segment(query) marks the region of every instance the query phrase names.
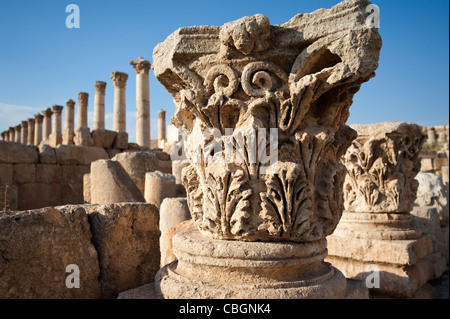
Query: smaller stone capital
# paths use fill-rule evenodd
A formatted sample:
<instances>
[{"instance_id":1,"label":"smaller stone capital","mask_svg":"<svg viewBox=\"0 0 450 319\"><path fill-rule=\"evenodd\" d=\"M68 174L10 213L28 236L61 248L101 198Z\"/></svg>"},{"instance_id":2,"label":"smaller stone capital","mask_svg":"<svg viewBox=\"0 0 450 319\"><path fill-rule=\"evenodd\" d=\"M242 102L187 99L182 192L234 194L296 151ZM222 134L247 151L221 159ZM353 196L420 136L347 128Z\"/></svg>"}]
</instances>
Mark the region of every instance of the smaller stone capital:
<instances>
[{"instance_id":1,"label":"smaller stone capital","mask_svg":"<svg viewBox=\"0 0 450 319\"><path fill-rule=\"evenodd\" d=\"M95 84L95 88L97 93L99 93L103 95L105 94L105 90L107 83L102 81L96 81Z\"/></svg>"},{"instance_id":2,"label":"smaller stone capital","mask_svg":"<svg viewBox=\"0 0 450 319\"><path fill-rule=\"evenodd\" d=\"M128 79L128 74L121 72L116 71L111 73L111 78L113 82L116 87L125 88L127 79Z\"/></svg>"},{"instance_id":3,"label":"smaller stone capital","mask_svg":"<svg viewBox=\"0 0 450 319\"><path fill-rule=\"evenodd\" d=\"M75 103L76 102L71 99L68 99L66 102L66 108L74 108Z\"/></svg>"},{"instance_id":4,"label":"smaller stone capital","mask_svg":"<svg viewBox=\"0 0 450 319\"><path fill-rule=\"evenodd\" d=\"M135 69L138 75L139 74L148 74L149 70L150 70L151 66L150 62L141 57L138 57L138 59L132 60L130 60L130 65L132 65Z\"/></svg>"},{"instance_id":5,"label":"smaller stone capital","mask_svg":"<svg viewBox=\"0 0 450 319\"><path fill-rule=\"evenodd\" d=\"M28 122L27 121L23 121L22 120L21 125L23 128L27 128L28 126Z\"/></svg>"},{"instance_id":6,"label":"smaller stone capital","mask_svg":"<svg viewBox=\"0 0 450 319\"><path fill-rule=\"evenodd\" d=\"M39 113L34 115L35 120L39 123L42 123L44 116L41 114Z\"/></svg>"},{"instance_id":7,"label":"smaller stone capital","mask_svg":"<svg viewBox=\"0 0 450 319\"><path fill-rule=\"evenodd\" d=\"M89 94L85 92L79 92L78 95L78 103L82 105L87 105L88 103L88 98Z\"/></svg>"},{"instance_id":8,"label":"smaller stone capital","mask_svg":"<svg viewBox=\"0 0 450 319\"><path fill-rule=\"evenodd\" d=\"M165 117L166 111L162 109L161 109L158 111L158 115L161 119L161 117Z\"/></svg>"},{"instance_id":9,"label":"smaller stone capital","mask_svg":"<svg viewBox=\"0 0 450 319\"><path fill-rule=\"evenodd\" d=\"M48 117L52 116L53 112L50 108L48 108L42 111L42 112L44 116L44 117Z\"/></svg>"},{"instance_id":10,"label":"smaller stone capital","mask_svg":"<svg viewBox=\"0 0 450 319\"><path fill-rule=\"evenodd\" d=\"M21 125L17 125L13 128L15 128L15 131L20 131L21 129Z\"/></svg>"},{"instance_id":11,"label":"smaller stone capital","mask_svg":"<svg viewBox=\"0 0 450 319\"><path fill-rule=\"evenodd\" d=\"M53 113L60 114L61 114L62 110L63 110L63 106L57 105L53 105Z\"/></svg>"},{"instance_id":12,"label":"smaller stone capital","mask_svg":"<svg viewBox=\"0 0 450 319\"><path fill-rule=\"evenodd\" d=\"M35 124L35 119L34 118L30 118L26 121L28 121L28 125L30 126Z\"/></svg>"}]
</instances>

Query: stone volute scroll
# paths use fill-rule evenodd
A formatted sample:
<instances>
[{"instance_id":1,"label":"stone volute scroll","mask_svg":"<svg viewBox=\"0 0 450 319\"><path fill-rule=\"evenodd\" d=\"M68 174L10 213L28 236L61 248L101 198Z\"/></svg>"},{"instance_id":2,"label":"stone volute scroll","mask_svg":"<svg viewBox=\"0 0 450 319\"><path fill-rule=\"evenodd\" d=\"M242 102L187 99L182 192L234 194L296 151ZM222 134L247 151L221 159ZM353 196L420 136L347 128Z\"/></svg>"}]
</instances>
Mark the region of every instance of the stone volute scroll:
<instances>
[{"instance_id":1,"label":"stone volute scroll","mask_svg":"<svg viewBox=\"0 0 450 319\"><path fill-rule=\"evenodd\" d=\"M183 183L187 191L189 208L197 230L184 232L174 237L174 251L179 260L160 270L158 289L164 298L182 297L271 298L339 298L345 295L345 279L339 271L322 261L326 255L326 237L334 231L342 213L342 188L346 171L339 160L356 136L356 132L345 125L353 97L362 84L375 75L382 40L376 29L365 26L369 1L343 1L329 10L321 9L309 14L298 14L283 25L271 25L268 18L259 14L227 23L221 27L203 26L180 28L154 49L153 68L156 76L174 98L177 109L171 121L183 134L184 151L191 164L183 169ZM203 289L181 291L177 283L184 282L183 287L210 280L224 281L234 282L227 291L208 283ZM267 285L257 281L259 277L270 278ZM252 270L243 270L244 264ZM228 271L227 262L233 270Z\"/></svg>"}]
</instances>

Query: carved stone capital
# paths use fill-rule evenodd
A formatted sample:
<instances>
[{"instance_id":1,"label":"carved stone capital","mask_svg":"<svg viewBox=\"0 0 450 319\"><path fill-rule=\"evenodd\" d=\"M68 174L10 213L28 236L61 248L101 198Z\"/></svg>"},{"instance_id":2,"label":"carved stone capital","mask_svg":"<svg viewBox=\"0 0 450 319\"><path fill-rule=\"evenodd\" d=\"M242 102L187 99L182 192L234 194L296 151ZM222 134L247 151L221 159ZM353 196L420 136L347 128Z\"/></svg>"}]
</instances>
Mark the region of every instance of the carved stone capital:
<instances>
[{"instance_id":1,"label":"carved stone capital","mask_svg":"<svg viewBox=\"0 0 450 319\"><path fill-rule=\"evenodd\" d=\"M96 81L95 83L95 87L96 93L98 93L102 95L105 95L105 90L107 83L102 81Z\"/></svg>"},{"instance_id":2,"label":"carved stone capital","mask_svg":"<svg viewBox=\"0 0 450 319\"><path fill-rule=\"evenodd\" d=\"M35 120L39 123L42 123L43 121L44 116L41 114L39 113L34 115Z\"/></svg>"},{"instance_id":3,"label":"carved stone capital","mask_svg":"<svg viewBox=\"0 0 450 319\"><path fill-rule=\"evenodd\" d=\"M310 14L299 14L283 25L270 25L269 19L261 15L247 17L219 26L203 26L180 28L154 49L153 66L156 77L172 95L176 104L176 112L170 121L184 133L183 144L190 166L183 170L183 182L187 190L189 207L197 227L204 235L218 239L233 239L249 241L287 241L308 242L322 239L333 232L342 214L342 188L346 168L338 161L357 134L345 125L353 96L362 84L375 75L381 46L381 38L376 29L369 29L365 23L367 1L356 1L345 1L328 10L318 10ZM260 154L255 157L255 149L272 150L278 161L267 163ZM227 160L227 144L234 152L234 160ZM254 135L246 135L246 131L253 131Z\"/></svg>"},{"instance_id":4,"label":"carved stone capital","mask_svg":"<svg viewBox=\"0 0 450 319\"><path fill-rule=\"evenodd\" d=\"M57 105L53 105L52 107L54 115L55 114L61 114L63 109L63 106Z\"/></svg>"},{"instance_id":5,"label":"carved stone capital","mask_svg":"<svg viewBox=\"0 0 450 319\"><path fill-rule=\"evenodd\" d=\"M89 94L85 92L79 92L78 95L78 104L81 105L86 105L88 104L88 100Z\"/></svg>"},{"instance_id":6,"label":"carved stone capital","mask_svg":"<svg viewBox=\"0 0 450 319\"><path fill-rule=\"evenodd\" d=\"M116 72L112 72L111 77L115 87L124 88L125 88L127 79L128 79L128 74L120 72L114 71Z\"/></svg>"},{"instance_id":7,"label":"carved stone capital","mask_svg":"<svg viewBox=\"0 0 450 319\"><path fill-rule=\"evenodd\" d=\"M345 210L350 212L371 213L407 213L411 211L416 197L418 182L414 177L420 172L420 165L419 152L425 139L422 128L416 124L403 122L387 122L367 125L351 125L358 133L358 137L349 148L343 158L343 162L348 172L344 184L344 200Z\"/></svg>"},{"instance_id":8,"label":"carved stone capital","mask_svg":"<svg viewBox=\"0 0 450 319\"><path fill-rule=\"evenodd\" d=\"M74 101L71 99L70 99L66 101L66 108L69 109L73 109L75 105L75 101Z\"/></svg>"},{"instance_id":9,"label":"carved stone capital","mask_svg":"<svg viewBox=\"0 0 450 319\"><path fill-rule=\"evenodd\" d=\"M43 113L44 117L51 117L53 115L53 111L49 108L46 109L41 112Z\"/></svg>"},{"instance_id":10,"label":"carved stone capital","mask_svg":"<svg viewBox=\"0 0 450 319\"><path fill-rule=\"evenodd\" d=\"M139 74L148 74L151 67L151 66L150 62L141 57L138 57L140 58L134 60L130 60L130 65L132 65L135 69L138 75Z\"/></svg>"}]
</instances>

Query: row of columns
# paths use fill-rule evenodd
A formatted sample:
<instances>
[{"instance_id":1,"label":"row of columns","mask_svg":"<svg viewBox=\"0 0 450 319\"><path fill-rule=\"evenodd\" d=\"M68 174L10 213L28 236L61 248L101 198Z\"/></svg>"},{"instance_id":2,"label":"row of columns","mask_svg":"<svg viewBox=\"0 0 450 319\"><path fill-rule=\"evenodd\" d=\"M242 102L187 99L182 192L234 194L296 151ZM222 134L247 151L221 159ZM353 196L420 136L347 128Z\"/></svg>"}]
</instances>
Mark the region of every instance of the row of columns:
<instances>
[{"instance_id":1,"label":"row of columns","mask_svg":"<svg viewBox=\"0 0 450 319\"><path fill-rule=\"evenodd\" d=\"M57 144L73 144L74 130L75 101L69 99L66 103L65 129L62 133L62 114L63 106L55 105L42 111L42 115L39 113L26 121L1 133L2 140L17 142L30 145L38 145L43 141L49 141L51 134ZM140 57L135 60L130 60L130 63L136 71L136 107L137 111L136 130L136 143L141 146L150 147L150 98L149 71L151 66L149 61ZM114 111L113 130L119 132L126 132L126 100L125 91L128 74L116 71L111 73L111 79L114 85ZM107 83L102 81L95 81L94 120L93 129L105 129L105 91ZM81 91L78 95L77 128L88 127L88 100L89 94ZM165 140L165 111L160 110L158 124L158 140Z\"/></svg>"}]
</instances>

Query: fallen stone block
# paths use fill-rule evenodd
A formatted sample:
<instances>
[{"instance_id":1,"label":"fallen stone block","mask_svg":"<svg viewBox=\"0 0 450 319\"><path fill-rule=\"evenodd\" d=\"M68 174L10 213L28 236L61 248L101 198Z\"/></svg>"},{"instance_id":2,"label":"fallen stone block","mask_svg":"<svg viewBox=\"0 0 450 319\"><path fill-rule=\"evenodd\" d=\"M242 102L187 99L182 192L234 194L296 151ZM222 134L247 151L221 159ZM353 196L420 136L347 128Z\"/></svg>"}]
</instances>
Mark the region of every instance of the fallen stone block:
<instances>
[{"instance_id":1,"label":"fallen stone block","mask_svg":"<svg viewBox=\"0 0 450 319\"><path fill-rule=\"evenodd\" d=\"M159 268L160 253L159 248L159 213L157 208L153 205L145 203L124 203L120 204L100 205L86 205L93 234L93 242L98 252L100 267L100 281L102 285L102 294L104 298L116 298L119 293L154 281L154 277Z\"/></svg>"},{"instance_id":2,"label":"fallen stone block","mask_svg":"<svg viewBox=\"0 0 450 319\"><path fill-rule=\"evenodd\" d=\"M98 279L100 272L97 253L91 241L92 237L86 213L83 208L66 206L57 208L50 207L38 210L15 212L0 212L0 268L1 272L0 289L0 298L7 299L11 298L28 299L97 298L101 298L101 287ZM79 288L75 288L77 273L79 280Z\"/></svg>"},{"instance_id":3,"label":"fallen stone block","mask_svg":"<svg viewBox=\"0 0 450 319\"><path fill-rule=\"evenodd\" d=\"M91 189L90 194L92 203L97 204L105 204L127 202L145 202L145 200L139 189L118 161L106 160L100 160L92 163L90 172L91 178L90 185Z\"/></svg>"},{"instance_id":4,"label":"fallen stone block","mask_svg":"<svg viewBox=\"0 0 450 319\"><path fill-rule=\"evenodd\" d=\"M128 174L135 183L143 195L145 191L145 174L148 172L153 172L158 169L158 159L155 153L151 152L143 151L134 151L132 152L125 152L115 155L111 160L118 161Z\"/></svg>"}]
</instances>

